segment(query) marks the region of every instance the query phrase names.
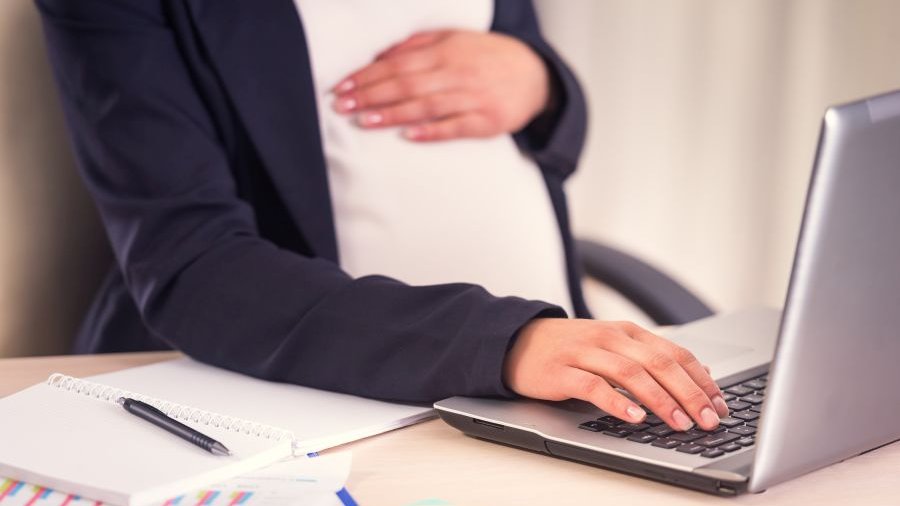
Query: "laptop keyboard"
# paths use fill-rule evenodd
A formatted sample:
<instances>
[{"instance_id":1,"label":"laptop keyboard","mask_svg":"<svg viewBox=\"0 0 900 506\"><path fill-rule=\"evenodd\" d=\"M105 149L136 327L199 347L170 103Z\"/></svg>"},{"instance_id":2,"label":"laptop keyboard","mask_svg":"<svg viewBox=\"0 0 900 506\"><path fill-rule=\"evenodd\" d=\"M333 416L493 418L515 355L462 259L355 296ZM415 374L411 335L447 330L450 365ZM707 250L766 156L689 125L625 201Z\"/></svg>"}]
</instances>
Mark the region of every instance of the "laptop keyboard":
<instances>
[{"instance_id":1,"label":"laptop keyboard","mask_svg":"<svg viewBox=\"0 0 900 506\"><path fill-rule=\"evenodd\" d=\"M597 432L606 437L623 438L638 444L647 444L660 448L691 454L696 454L708 458L715 458L754 444L758 420L761 412L765 394L767 375L761 376L723 389L724 398L730 409L729 416L721 418L719 427L709 431L696 428L683 432L673 430L655 415L651 414L640 424L627 423L613 416L606 416L580 424L579 428L593 432Z\"/></svg>"}]
</instances>

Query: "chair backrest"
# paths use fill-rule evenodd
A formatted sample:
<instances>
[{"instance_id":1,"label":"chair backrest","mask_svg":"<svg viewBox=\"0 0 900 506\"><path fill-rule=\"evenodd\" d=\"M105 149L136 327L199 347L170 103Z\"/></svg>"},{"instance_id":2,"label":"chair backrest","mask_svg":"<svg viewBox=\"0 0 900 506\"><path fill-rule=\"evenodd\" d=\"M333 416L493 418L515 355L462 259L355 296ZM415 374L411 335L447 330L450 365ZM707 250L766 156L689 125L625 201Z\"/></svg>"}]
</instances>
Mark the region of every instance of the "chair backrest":
<instances>
[{"instance_id":1,"label":"chair backrest","mask_svg":"<svg viewBox=\"0 0 900 506\"><path fill-rule=\"evenodd\" d=\"M0 5L0 167L0 357L66 353L74 333L110 260L109 249L94 208L76 172L45 50L38 14L32 0L1 0Z\"/></svg>"}]
</instances>

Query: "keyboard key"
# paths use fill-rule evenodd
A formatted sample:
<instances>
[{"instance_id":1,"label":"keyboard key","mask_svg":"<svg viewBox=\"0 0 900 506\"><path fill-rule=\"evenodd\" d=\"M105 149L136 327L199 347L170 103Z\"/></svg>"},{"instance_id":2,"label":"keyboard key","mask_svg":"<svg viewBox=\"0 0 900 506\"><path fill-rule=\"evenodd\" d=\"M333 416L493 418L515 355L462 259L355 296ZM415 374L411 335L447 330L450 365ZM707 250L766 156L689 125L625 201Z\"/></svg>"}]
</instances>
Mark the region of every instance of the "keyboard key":
<instances>
[{"instance_id":1,"label":"keyboard key","mask_svg":"<svg viewBox=\"0 0 900 506\"><path fill-rule=\"evenodd\" d=\"M731 414L734 418L738 418L744 420L751 421L756 419L761 415L758 413L750 410L746 410Z\"/></svg>"},{"instance_id":2,"label":"keyboard key","mask_svg":"<svg viewBox=\"0 0 900 506\"><path fill-rule=\"evenodd\" d=\"M741 401L752 404L756 405L760 404L764 401L764 397L760 395L755 394L751 394L740 398Z\"/></svg>"},{"instance_id":3,"label":"keyboard key","mask_svg":"<svg viewBox=\"0 0 900 506\"><path fill-rule=\"evenodd\" d=\"M725 454L724 453L723 451L718 449L709 449L700 454L702 455L701 456L708 458L713 458L718 457Z\"/></svg>"},{"instance_id":4,"label":"keyboard key","mask_svg":"<svg viewBox=\"0 0 900 506\"><path fill-rule=\"evenodd\" d=\"M651 427L647 424L642 423L640 424L623 423L615 427L618 429L622 429L627 430L633 432L638 432L643 431Z\"/></svg>"},{"instance_id":5,"label":"keyboard key","mask_svg":"<svg viewBox=\"0 0 900 506\"><path fill-rule=\"evenodd\" d=\"M760 405L756 405L750 408L751 410L752 411L760 413L761 412L763 408L763 404L758 404Z\"/></svg>"},{"instance_id":6,"label":"keyboard key","mask_svg":"<svg viewBox=\"0 0 900 506\"><path fill-rule=\"evenodd\" d=\"M761 390L766 388L767 384L768 383L764 380L759 379L755 379L744 383L741 385L754 390Z\"/></svg>"},{"instance_id":7,"label":"keyboard key","mask_svg":"<svg viewBox=\"0 0 900 506\"><path fill-rule=\"evenodd\" d=\"M737 398L735 395L728 393L723 393L723 397L726 402L733 400Z\"/></svg>"},{"instance_id":8,"label":"keyboard key","mask_svg":"<svg viewBox=\"0 0 900 506\"><path fill-rule=\"evenodd\" d=\"M657 436L643 432L639 432L634 434L633 434L627 438L630 441L641 443L649 443L657 439Z\"/></svg>"},{"instance_id":9,"label":"keyboard key","mask_svg":"<svg viewBox=\"0 0 900 506\"><path fill-rule=\"evenodd\" d=\"M746 437L743 437L736 441L736 443L746 447L747 446L752 446L755 442L755 438L750 436Z\"/></svg>"},{"instance_id":10,"label":"keyboard key","mask_svg":"<svg viewBox=\"0 0 900 506\"><path fill-rule=\"evenodd\" d=\"M632 431L625 430L616 427L603 431L603 434L619 438L624 438L632 434Z\"/></svg>"},{"instance_id":11,"label":"keyboard key","mask_svg":"<svg viewBox=\"0 0 900 506\"><path fill-rule=\"evenodd\" d=\"M724 417L720 419L720 425L725 427L730 428L741 425L745 422L742 420L730 417Z\"/></svg>"},{"instance_id":12,"label":"keyboard key","mask_svg":"<svg viewBox=\"0 0 900 506\"><path fill-rule=\"evenodd\" d=\"M751 420L753 421L749 421L745 424L747 425L754 428L758 427L758 420Z\"/></svg>"},{"instance_id":13,"label":"keyboard key","mask_svg":"<svg viewBox=\"0 0 900 506\"><path fill-rule=\"evenodd\" d=\"M665 437L670 435L674 433L675 431L666 425L662 425L651 428L645 432L655 435L659 437Z\"/></svg>"},{"instance_id":14,"label":"keyboard key","mask_svg":"<svg viewBox=\"0 0 900 506\"><path fill-rule=\"evenodd\" d=\"M697 454L707 449L704 447L693 444L682 444L681 446L677 447L676 451L691 454Z\"/></svg>"},{"instance_id":15,"label":"keyboard key","mask_svg":"<svg viewBox=\"0 0 900 506\"><path fill-rule=\"evenodd\" d=\"M747 395L753 393L754 389L749 388L739 385L725 389L727 390L724 391L733 394L739 397Z\"/></svg>"},{"instance_id":16,"label":"keyboard key","mask_svg":"<svg viewBox=\"0 0 900 506\"><path fill-rule=\"evenodd\" d=\"M740 426L729 429L729 433L737 434L743 436L748 436L752 435L756 433L756 429L752 427L744 425L745 426Z\"/></svg>"},{"instance_id":17,"label":"keyboard key","mask_svg":"<svg viewBox=\"0 0 900 506\"><path fill-rule=\"evenodd\" d=\"M649 414L645 419L643 423L645 423L651 426L655 427L659 425L664 424L664 421L657 416L652 414Z\"/></svg>"},{"instance_id":18,"label":"keyboard key","mask_svg":"<svg viewBox=\"0 0 900 506\"><path fill-rule=\"evenodd\" d=\"M706 447L714 447L729 443L738 439L742 436L727 432L725 433L717 434L693 441L694 444Z\"/></svg>"},{"instance_id":19,"label":"keyboard key","mask_svg":"<svg viewBox=\"0 0 900 506\"><path fill-rule=\"evenodd\" d=\"M588 421L579 425L580 429L588 430L594 432L600 432L609 428L610 428L608 424L594 420Z\"/></svg>"},{"instance_id":20,"label":"keyboard key","mask_svg":"<svg viewBox=\"0 0 900 506\"><path fill-rule=\"evenodd\" d=\"M723 445L719 446L718 448L726 452L732 452L740 449L744 447L734 442Z\"/></svg>"},{"instance_id":21,"label":"keyboard key","mask_svg":"<svg viewBox=\"0 0 900 506\"><path fill-rule=\"evenodd\" d=\"M733 400L726 403L729 408L734 411L742 411L749 408L753 405L747 402L742 402L739 400Z\"/></svg>"},{"instance_id":22,"label":"keyboard key","mask_svg":"<svg viewBox=\"0 0 900 506\"><path fill-rule=\"evenodd\" d=\"M604 422L610 425L611 426L615 426L620 424L624 422L623 421L615 417L609 415L598 418L598 421Z\"/></svg>"},{"instance_id":23,"label":"keyboard key","mask_svg":"<svg viewBox=\"0 0 900 506\"><path fill-rule=\"evenodd\" d=\"M659 438L651 442L652 446L668 449L676 448L682 445L682 443L678 441L667 438Z\"/></svg>"},{"instance_id":24,"label":"keyboard key","mask_svg":"<svg viewBox=\"0 0 900 506\"><path fill-rule=\"evenodd\" d=\"M725 426L720 425L716 427L716 428L708 430L698 429L697 430L704 433L708 435L722 432L726 430Z\"/></svg>"},{"instance_id":25,"label":"keyboard key","mask_svg":"<svg viewBox=\"0 0 900 506\"><path fill-rule=\"evenodd\" d=\"M708 436L702 432L690 430L685 432L679 432L671 435L669 438L685 443L697 440Z\"/></svg>"}]
</instances>

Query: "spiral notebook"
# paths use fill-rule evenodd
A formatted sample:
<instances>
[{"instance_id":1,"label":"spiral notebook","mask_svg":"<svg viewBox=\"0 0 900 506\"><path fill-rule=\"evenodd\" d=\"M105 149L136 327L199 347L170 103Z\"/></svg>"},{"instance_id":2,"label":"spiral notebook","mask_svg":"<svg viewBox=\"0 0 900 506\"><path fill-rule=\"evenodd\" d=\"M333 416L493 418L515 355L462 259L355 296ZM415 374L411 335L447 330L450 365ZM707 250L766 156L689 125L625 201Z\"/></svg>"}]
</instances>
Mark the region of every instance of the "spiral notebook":
<instances>
[{"instance_id":1,"label":"spiral notebook","mask_svg":"<svg viewBox=\"0 0 900 506\"><path fill-rule=\"evenodd\" d=\"M180 359L83 379L54 374L46 381L0 400L0 475L95 499L109 504L135 506L150 504L254 470L294 455L302 455L413 423L434 415L429 407L394 404L297 386L260 380L184 359ZM231 457L215 456L129 414L114 402L119 397L136 398L222 442L233 452Z\"/></svg>"}]
</instances>

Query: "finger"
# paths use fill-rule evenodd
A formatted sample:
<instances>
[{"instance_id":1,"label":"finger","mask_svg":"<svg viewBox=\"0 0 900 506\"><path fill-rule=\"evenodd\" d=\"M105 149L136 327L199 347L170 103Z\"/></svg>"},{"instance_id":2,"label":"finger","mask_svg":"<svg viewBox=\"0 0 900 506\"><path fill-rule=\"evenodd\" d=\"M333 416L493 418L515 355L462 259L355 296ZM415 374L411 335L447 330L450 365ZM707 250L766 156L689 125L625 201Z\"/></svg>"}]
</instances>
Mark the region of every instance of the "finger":
<instances>
[{"instance_id":1,"label":"finger","mask_svg":"<svg viewBox=\"0 0 900 506\"><path fill-rule=\"evenodd\" d=\"M709 373L709 369L702 365L690 351L668 340L647 331L639 331L633 337L637 340L645 343L655 349L666 349L668 354L675 359L696 385L706 394L719 416L727 416L730 412L720 389Z\"/></svg>"},{"instance_id":2,"label":"finger","mask_svg":"<svg viewBox=\"0 0 900 506\"><path fill-rule=\"evenodd\" d=\"M394 105L363 112L358 116L357 121L359 125L368 128L393 126L431 121L476 110L478 106L478 102L472 94L463 92L447 92L433 94L407 101Z\"/></svg>"},{"instance_id":3,"label":"finger","mask_svg":"<svg viewBox=\"0 0 900 506\"><path fill-rule=\"evenodd\" d=\"M332 88L333 92L341 95L362 87L393 77L427 71L437 67L437 55L431 51L408 51L401 54L375 61L352 73Z\"/></svg>"},{"instance_id":4,"label":"finger","mask_svg":"<svg viewBox=\"0 0 900 506\"><path fill-rule=\"evenodd\" d=\"M563 391L567 396L589 402L613 416L634 423L641 423L646 417L646 412L630 399L615 390L602 378L589 372L579 369L569 367L558 378Z\"/></svg>"},{"instance_id":5,"label":"finger","mask_svg":"<svg viewBox=\"0 0 900 506\"><path fill-rule=\"evenodd\" d=\"M472 138L489 137L498 133L495 123L481 114L474 112L470 112L439 120L415 125L405 129L402 134L408 139L415 141L438 141L459 138Z\"/></svg>"},{"instance_id":6,"label":"finger","mask_svg":"<svg viewBox=\"0 0 900 506\"><path fill-rule=\"evenodd\" d=\"M444 39L451 33L450 30L435 30L415 33L406 39L387 48L376 55L375 60L387 58L403 52L428 46L438 42Z\"/></svg>"},{"instance_id":7,"label":"finger","mask_svg":"<svg viewBox=\"0 0 900 506\"><path fill-rule=\"evenodd\" d=\"M442 71L435 71L422 73L396 76L365 86L360 87L350 92L340 95L333 104L335 110L341 113L346 113L391 105L432 94L447 91L456 88L459 80L453 73Z\"/></svg>"},{"instance_id":8,"label":"finger","mask_svg":"<svg viewBox=\"0 0 900 506\"><path fill-rule=\"evenodd\" d=\"M603 349L595 348L579 355L575 365L580 368L621 385L674 429L683 431L691 428L693 423L679 404L644 368L640 363L618 354Z\"/></svg>"},{"instance_id":9,"label":"finger","mask_svg":"<svg viewBox=\"0 0 900 506\"><path fill-rule=\"evenodd\" d=\"M603 345L609 351L636 361L667 391L702 428L711 429L719 425L719 418L710 398L671 354L668 348L645 337L651 345L634 338L644 330L635 325L624 328L633 339L611 339Z\"/></svg>"}]
</instances>

